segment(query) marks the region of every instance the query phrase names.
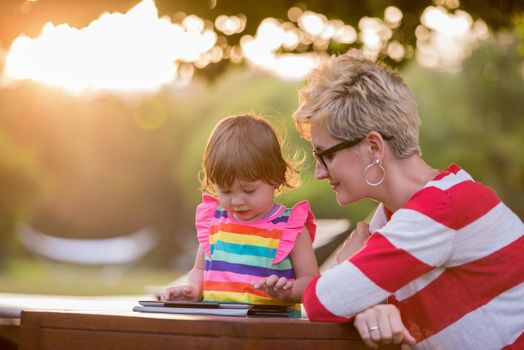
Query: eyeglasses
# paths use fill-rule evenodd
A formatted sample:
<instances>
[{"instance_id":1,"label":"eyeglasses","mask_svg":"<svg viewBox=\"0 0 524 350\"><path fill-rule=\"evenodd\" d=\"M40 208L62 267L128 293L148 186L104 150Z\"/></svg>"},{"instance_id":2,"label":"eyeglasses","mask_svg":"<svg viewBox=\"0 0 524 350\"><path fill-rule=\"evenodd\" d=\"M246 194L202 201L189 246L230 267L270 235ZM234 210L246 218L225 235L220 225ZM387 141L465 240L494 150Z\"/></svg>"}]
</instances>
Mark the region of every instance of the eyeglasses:
<instances>
[{"instance_id":1,"label":"eyeglasses","mask_svg":"<svg viewBox=\"0 0 524 350\"><path fill-rule=\"evenodd\" d=\"M340 150L352 147L356 145L366 137L363 137L355 140L346 140L339 143L325 150L319 152L316 150L313 151L313 154L317 160L321 163L327 171L328 167L325 158L331 155ZM390 140L394 137L381 135L384 140Z\"/></svg>"},{"instance_id":2,"label":"eyeglasses","mask_svg":"<svg viewBox=\"0 0 524 350\"><path fill-rule=\"evenodd\" d=\"M324 157L330 156L331 155L338 151L343 149L352 147L359 143L363 138L359 138L361 139L351 140L346 140L339 143L323 151L317 152L319 151L315 150L314 149L313 154L317 160L318 161L323 165L326 170L328 169L327 164Z\"/></svg>"}]
</instances>

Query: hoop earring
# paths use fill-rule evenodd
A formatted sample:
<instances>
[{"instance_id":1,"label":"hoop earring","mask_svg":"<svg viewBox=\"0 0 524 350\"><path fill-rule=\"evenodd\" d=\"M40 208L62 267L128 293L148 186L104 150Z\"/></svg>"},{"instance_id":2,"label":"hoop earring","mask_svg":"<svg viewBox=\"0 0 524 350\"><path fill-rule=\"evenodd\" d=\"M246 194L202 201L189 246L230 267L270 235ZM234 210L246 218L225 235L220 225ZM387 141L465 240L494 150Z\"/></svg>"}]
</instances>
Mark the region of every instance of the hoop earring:
<instances>
[{"instance_id":1,"label":"hoop earring","mask_svg":"<svg viewBox=\"0 0 524 350\"><path fill-rule=\"evenodd\" d=\"M364 171L364 179L367 184L374 187L379 185L384 181L386 174L385 168L383 167L382 162L378 159L376 159L376 160L367 166ZM368 171L374 166L378 166L382 172L382 176L379 181L374 183L369 181L366 176Z\"/></svg>"}]
</instances>

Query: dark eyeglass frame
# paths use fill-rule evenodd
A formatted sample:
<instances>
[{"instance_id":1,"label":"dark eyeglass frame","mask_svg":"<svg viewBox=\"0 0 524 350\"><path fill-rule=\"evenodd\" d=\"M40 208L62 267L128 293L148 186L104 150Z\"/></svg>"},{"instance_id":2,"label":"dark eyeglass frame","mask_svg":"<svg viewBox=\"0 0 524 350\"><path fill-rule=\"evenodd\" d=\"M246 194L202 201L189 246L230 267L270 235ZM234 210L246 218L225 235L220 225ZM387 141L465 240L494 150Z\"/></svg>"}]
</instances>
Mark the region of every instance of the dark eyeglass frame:
<instances>
[{"instance_id":1,"label":"dark eyeglass frame","mask_svg":"<svg viewBox=\"0 0 524 350\"><path fill-rule=\"evenodd\" d=\"M358 139L352 140L345 140L325 150L318 152L317 150L313 150L313 154L317 160L321 163L327 171L328 167L324 157L332 154L340 150L352 147L356 145L366 137L363 137ZM389 136L385 136L381 134L382 138L387 141L391 140L393 137Z\"/></svg>"}]
</instances>

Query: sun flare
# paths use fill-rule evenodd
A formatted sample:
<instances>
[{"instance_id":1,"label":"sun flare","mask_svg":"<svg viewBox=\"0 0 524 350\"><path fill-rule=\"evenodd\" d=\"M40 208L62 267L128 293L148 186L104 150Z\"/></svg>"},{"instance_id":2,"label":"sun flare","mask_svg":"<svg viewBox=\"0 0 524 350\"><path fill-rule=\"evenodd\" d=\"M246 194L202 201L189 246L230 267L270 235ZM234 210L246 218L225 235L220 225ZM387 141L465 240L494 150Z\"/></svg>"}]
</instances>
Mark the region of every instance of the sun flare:
<instances>
[{"instance_id":1,"label":"sun flare","mask_svg":"<svg viewBox=\"0 0 524 350\"><path fill-rule=\"evenodd\" d=\"M203 20L195 16L187 16L181 24L171 23L169 18L159 16L153 0L144 0L125 13L105 13L85 27L78 29L65 24L56 25L47 23L38 37L33 39L25 36L18 37L13 43L6 58L4 78L6 82L29 79L48 85L60 87L74 93L98 90L121 91L152 91L179 78L183 78L178 69L181 62L192 62L198 60L201 55L214 47L217 39L216 33L212 30L205 28Z\"/></svg>"}]
</instances>

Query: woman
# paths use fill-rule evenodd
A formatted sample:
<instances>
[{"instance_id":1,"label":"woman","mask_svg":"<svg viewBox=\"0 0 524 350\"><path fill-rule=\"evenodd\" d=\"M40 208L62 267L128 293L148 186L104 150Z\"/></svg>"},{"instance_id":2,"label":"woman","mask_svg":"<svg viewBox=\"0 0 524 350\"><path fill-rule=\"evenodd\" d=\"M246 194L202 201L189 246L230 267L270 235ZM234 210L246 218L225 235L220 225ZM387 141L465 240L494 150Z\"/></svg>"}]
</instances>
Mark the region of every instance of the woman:
<instances>
[{"instance_id":1,"label":"woman","mask_svg":"<svg viewBox=\"0 0 524 350\"><path fill-rule=\"evenodd\" d=\"M498 349L506 347L524 348L524 226L521 220L499 200L492 190L474 181L468 173L453 163L445 170L436 170L421 158L418 140L420 123L414 95L400 77L386 67L363 58L357 50L332 58L311 75L309 84L300 91L300 106L293 116L300 133L311 141L316 159L316 178L329 180L340 205L347 205L363 198L370 198L380 203L369 227L360 224L351 240L365 240L365 246L352 256L356 242L350 242L343 250L340 263L311 282L306 289L303 302L311 320L344 322L359 314L356 321L361 334L375 344L381 340L392 341L383 331L391 332L391 313L399 320L398 311L387 305L374 306L384 301L397 306L408 333L396 328L394 342L411 334L415 339L415 349Z\"/></svg>"}]
</instances>

